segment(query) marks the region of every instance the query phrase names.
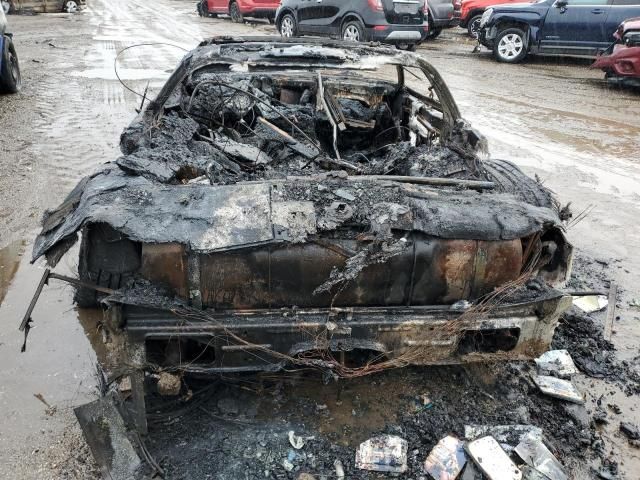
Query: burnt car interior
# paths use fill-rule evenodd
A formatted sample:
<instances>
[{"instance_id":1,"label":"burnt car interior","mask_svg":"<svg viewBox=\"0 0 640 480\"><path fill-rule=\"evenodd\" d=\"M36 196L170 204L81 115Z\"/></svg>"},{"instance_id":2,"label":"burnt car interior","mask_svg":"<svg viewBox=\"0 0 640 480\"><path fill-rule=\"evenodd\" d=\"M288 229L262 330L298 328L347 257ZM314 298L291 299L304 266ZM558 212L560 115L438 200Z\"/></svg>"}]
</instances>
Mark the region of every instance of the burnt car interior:
<instances>
[{"instance_id":1,"label":"burnt car interior","mask_svg":"<svg viewBox=\"0 0 640 480\"><path fill-rule=\"evenodd\" d=\"M186 56L155 99L150 102L121 136L122 156L82 181L59 208L47 214L33 252L34 261L43 254L53 267L82 233L77 300L81 306L104 305L106 330L120 341L134 388L144 392L145 371L199 374L282 369L291 364L328 369L338 376L360 375L391 366L474 361L488 358L530 358L547 349L558 317L571 301L552 287L561 285L570 275L572 250L563 233L565 215L549 191L505 160L487 159L485 139L464 121L444 81L428 62L412 53L366 45L355 47L332 41L218 38L207 41ZM144 393L137 395L138 427L144 431Z\"/></svg>"}]
</instances>

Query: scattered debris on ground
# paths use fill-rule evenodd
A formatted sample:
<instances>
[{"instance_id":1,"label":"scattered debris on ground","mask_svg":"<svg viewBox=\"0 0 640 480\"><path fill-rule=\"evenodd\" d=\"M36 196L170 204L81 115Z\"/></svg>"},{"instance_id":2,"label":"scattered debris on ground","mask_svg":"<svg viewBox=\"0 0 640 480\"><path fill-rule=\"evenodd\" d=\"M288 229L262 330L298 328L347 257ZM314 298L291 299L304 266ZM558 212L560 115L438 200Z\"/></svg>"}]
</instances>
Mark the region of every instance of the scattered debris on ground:
<instances>
[{"instance_id":1,"label":"scattered debris on ground","mask_svg":"<svg viewBox=\"0 0 640 480\"><path fill-rule=\"evenodd\" d=\"M356 453L355 463L357 468L371 471L401 473L405 472L407 468L407 450L408 446L406 440L394 435L385 435L369 439L361 443Z\"/></svg>"}]
</instances>

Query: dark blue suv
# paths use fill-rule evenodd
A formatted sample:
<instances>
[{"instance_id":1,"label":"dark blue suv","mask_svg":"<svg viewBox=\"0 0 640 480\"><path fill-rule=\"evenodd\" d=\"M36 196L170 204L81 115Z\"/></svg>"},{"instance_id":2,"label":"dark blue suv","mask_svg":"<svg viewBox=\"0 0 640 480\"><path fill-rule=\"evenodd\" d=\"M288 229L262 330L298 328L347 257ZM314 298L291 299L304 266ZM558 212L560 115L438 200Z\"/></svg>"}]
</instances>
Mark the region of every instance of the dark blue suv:
<instances>
[{"instance_id":1,"label":"dark blue suv","mask_svg":"<svg viewBox=\"0 0 640 480\"><path fill-rule=\"evenodd\" d=\"M612 35L620 23L627 18L640 16L640 0L540 0L534 3L499 5L489 8L484 12L480 25L479 41L494 52L495 59L512 64L523 60L528 53L551 55L583 56L592 57L604 50L611 44Z\"/></svg>"}]
</instances>

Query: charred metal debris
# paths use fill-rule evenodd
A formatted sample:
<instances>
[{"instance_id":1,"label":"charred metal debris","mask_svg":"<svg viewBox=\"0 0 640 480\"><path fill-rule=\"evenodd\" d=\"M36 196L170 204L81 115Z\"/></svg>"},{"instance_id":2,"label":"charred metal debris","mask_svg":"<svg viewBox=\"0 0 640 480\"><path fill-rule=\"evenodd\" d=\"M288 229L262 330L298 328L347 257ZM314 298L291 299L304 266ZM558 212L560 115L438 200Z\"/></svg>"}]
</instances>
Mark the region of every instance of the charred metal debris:
<instances>
[{"instance_id":1,"label":"charred metal debris","mask_svg":"<svg viewBox=\"0 0 640 480\"><path fill-rule=\"evenodd\" d=\"M57 209L47 212L33 251L33 261L44 255L52 268L82 233L77 300L82 307L104 301L106 330L123 345L120 363L128 366L134 389L144 384L144 372L205 373L279 369L294 364L325 369L337 376L356 376L395 365L476 361L488 358L532 358L547 350L559 315L567 308L571 299L554 289L570 275L572 250L562 230L569 211L561 210L550 192L506 160L486 159L486 140L463 119L443 79L429 63L416 54L372 46L356 46L329 41L218 38L204 42L185 57L157 96L121 135L122 156L81 181ZM106 297L87 285L115 290Z\"/></svg>"}]
</instances>

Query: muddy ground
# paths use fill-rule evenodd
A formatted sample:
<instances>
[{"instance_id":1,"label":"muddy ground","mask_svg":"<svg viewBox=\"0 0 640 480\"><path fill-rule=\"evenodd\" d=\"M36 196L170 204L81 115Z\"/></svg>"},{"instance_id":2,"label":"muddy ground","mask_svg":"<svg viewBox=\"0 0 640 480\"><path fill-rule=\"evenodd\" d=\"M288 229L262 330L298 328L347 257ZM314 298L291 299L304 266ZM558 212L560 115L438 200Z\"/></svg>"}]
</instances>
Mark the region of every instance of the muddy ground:
<instances>
[{"instance_id":1,"label":"muddy ground","mask_svg":"<svg viewBox=\"0 0 640 480\"><path fill-rule=\"evenodd\" d=\"M530 364L486 365L467 368L414 368L326 386L321 378L295 372L276 377L220 378L214 393L203 396L198 408L187 409L180 420L166 425L167 415L158 415L149 447L173 478L291 478L303 471L332 478L334 459L341 459L350 479L361 475L353 467L353 454L359 442L379 432L398 433L409 440L410 474L405 478L421 478L419 466L437 439L449 432L460 434L464 423L530 422L542 426L574 478L590 478L603 469L622 478L635 479L640 468L640 454L619 431L620 421L640 422L635 366L638 349L640 311L628 304L639 297L640 199L640 93L607 87L600 72L588 70L588 61L537 59L515 66L496 64L487 52L472 55L473 44L456 29L418 50L443 73L465 117L488 137L492 156L513 160L528 173L539 177L578 213L590 209L587 216L569 229L569 235L579 252L573 288L606 288L612 279L622 286L612 341L616 349L614 359L609 346L598 337L603 314L596 315L594 325L585 320L563 323L554 342L571 350L580 368L599 379L582 373L575 382L587 396L586 411L541 397L530 384ZM0 478L93 478L98 476L73 417L72 408L96 397L94 366L101 339L95 325L100 313L73 307L71 288L51 283L36 309L27 352L20 354L21 336L16 329L44 266L28 264L27 254L44 209L58 204L81 177L101 163L115 158L120 132L133 118L140 99L117 81L112 67L117 52L132 44L155 43L125 51L119 62L119 75L132 90L158 89L183 52L201 39L216 34L272 34L274 29L266 23L239 26L224 19L199 19L191 1L91 0L83 13L10 17L22 66L24 90L18 95L0 97L0 405L3 416L0 432ZM282 461L290 456L286 432L291 429L317 438L292 456L293 472L286 472ZM62 274L76 270L73 251L58 267ZM419 408L423 394L433 401L430 409ZM593 416L606 417L607 423L593 423ZM199 426L198 436L191 436L190 426ZM33 395L40 393L50 408Z\"/></svg>"}]
</instances>

